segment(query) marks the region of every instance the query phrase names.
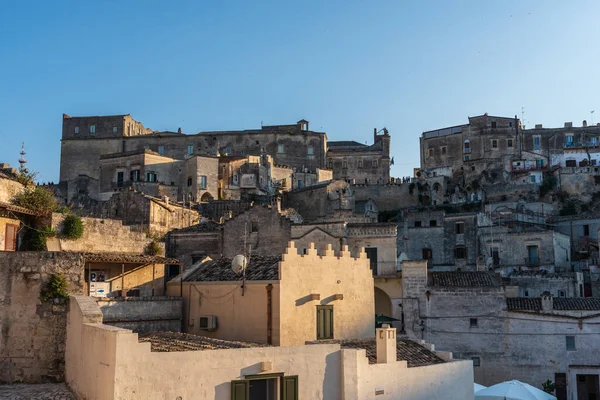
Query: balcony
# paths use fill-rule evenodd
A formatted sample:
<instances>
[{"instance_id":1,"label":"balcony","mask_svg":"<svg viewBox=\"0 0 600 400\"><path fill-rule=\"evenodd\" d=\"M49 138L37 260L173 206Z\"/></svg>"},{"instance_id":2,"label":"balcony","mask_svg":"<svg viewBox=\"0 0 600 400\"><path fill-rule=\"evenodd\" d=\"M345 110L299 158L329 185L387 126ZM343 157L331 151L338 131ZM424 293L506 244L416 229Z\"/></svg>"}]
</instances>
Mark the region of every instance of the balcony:
<instances>
[{"instance_id":1,"label":"balcony","mask_svg":"<svg viewBox=\"0 0 600 400\"><path fill-rule=\"evenodd\" d=\"M534 163L528 164L530 165L525 165L523 162L521 165L517 165L513 164L512 166L512 170L513 172L534 171L543 171L547 169L549 167L546 165L542 165Z\"/></svg>"},{"instance_id":2,"label":"balcony","mask_svg":"<svg viewBox=\"0 0 600 400\"><path fill-rule=\"evenodd\" d=\"M463 153L466 154L470 154L471 152L471 148L463 148Z\"/></svg>"}]
</instances>

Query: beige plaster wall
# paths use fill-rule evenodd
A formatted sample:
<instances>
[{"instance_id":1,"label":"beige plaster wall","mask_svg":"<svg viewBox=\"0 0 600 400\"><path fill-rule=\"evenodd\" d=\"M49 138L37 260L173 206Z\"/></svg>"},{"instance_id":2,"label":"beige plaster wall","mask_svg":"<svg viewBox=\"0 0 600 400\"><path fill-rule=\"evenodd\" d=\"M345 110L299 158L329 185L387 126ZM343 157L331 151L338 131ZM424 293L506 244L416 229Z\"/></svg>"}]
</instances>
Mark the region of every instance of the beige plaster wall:
<instances>
[{"instance_id":1,"label":"beige plaster wall","mask_svg":"<svg viewBox=\"0 0 600 400\"><path fill-rule=\"evenodd\" d=\"M385 364L369 364L364 350L342 350L343 380L343 399L359 399L363 400L376 399L443 400L452 399L472 399L474 395L472 361L454 361L422 367L408 368L406 361L398 361ZM376 390L384 393L376 395Z\"/></svg>"},{"instance_id":2,"label":"beige plaster wall","mask_svg":"<svg viewBox=\"0 0 600 400\"><path fill-rule=\"evenodd\" d=\"M0 251L5 251L5 241L6 229L6 225L13 225L20 226L20 221L15 219L7 218L0 217Z\"/></svg>"},{"instance_id":3,"label":"beige plaster wall","mask_svg":"<svg viewBox=\"0 0 600 400\"><path fill-rule=\"evenodd\" d=\"M182 292L184 307L184 331L192 334L228 340L237 340L261 343L267 343L267 292L266 287L270 282L273 286L272 293L272 332L273 344L279 345L279 283L275 281L247 281L243 297L242 297L241 281L236 283L232 282L184 282ZM215 331L200 330L198 325L199 317L208 315L217 317L218 327ZM167 296L179 296L181 292L180 283L171 281L167 285Z\"/></svg>"},{"instance_id":4,"label":"beige plaster wall","mask_svg":"<svg viewBox=\"0 0 600 400\"><path fill-rule=\"evenodd\" d=\"M334 305L334 339L359 338L374 336L374 283L368 260L364 252L359 253L357 258L352 258L345 245L342 252L335 254L331 247L322 255L318 255L313 243L305 255L299 255L294 242L290 242L280 265L280 317L281 325L280 344L283 346L303 344L307 341L316 340L316 305ZM320 294L320 300L311 300L310 294ZM343 294L343 299L335 301L335 294Z\"/></svg>"}]
</instances>

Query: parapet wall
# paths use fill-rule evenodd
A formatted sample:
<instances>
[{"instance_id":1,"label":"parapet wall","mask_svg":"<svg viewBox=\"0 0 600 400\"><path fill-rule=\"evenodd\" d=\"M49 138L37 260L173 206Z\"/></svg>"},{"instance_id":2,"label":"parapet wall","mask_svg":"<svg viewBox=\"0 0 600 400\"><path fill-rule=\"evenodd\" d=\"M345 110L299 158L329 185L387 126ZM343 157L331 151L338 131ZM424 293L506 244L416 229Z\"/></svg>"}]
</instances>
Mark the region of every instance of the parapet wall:
<instances>
[{"instance_id":1,"label":"parapet wall","mask_svg":"<svg viewBox=\"0 0 600 400\"><path fill-rule=\"evenodd\" d=\"M80 254L46 252L0 252L0 383L22 382L31 383L39 383L51 381L62 381L64 377L64 356L67 307L64 302L42 301L40 292L45 286L51 274L60 273L67 280L69 293L78 294L83 292L84 276L84 260Z\"/></svg>"},{"instance_id":2,"label":"parapet wall","mask_svg":"<svg viewBox=\"0 0 600 400\"><path fill-rule=\"evenodd\" d=\"M98 299L98 304L103 315L103 323L122 328L131 330L136 333L147 333L155 331L163 331L180 332L182 320L182 297L156 296L154 297L107 298Z\"/></svg>"}]
</instances>

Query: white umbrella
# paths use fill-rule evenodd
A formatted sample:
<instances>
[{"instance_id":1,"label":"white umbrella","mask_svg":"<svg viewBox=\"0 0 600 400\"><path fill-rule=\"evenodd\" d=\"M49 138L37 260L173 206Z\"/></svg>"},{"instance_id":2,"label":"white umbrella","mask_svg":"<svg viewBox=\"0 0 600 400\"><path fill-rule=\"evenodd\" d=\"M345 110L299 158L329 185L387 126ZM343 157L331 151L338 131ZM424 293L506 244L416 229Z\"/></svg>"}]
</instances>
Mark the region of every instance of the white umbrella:
<instances>
[{"instance_id":1,"label":"white umbrella","mask_svg":"<svg viewBox=\"0 0 600 400\"><path fill-rule=\"evenodd\" d=\"M556 400L556 397L525 383L515 380L500 383L476 392L475 397L476 400Z\"/></svg>"},{"instance_id":2,"label":"white umbrella","mask_svg":"<svg viewBox=\"0 0 600 400\"><path fill-rule=\"evenodd\" d=\"M476 393L481 390L484 389L488 388L484 386L476 383L474 383L474 392Z\"/></svg>"}]
</instances>

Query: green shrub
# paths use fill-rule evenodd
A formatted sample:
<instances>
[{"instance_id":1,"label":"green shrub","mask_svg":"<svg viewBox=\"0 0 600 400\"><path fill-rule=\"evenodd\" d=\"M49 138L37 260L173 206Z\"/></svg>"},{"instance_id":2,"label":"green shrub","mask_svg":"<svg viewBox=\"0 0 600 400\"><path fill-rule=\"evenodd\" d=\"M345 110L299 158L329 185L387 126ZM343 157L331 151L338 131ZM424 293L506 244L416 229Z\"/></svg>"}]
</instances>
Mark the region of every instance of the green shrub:
<instances>
[{"instance_id":1,"label":"green shrub","mask_svg":"<svg viewBox=\"0 0 600 400\"><path fill-rule=\"evenodd\" d=\"M36 186L32 188L26 188L23 192L19 193L12 199L12 204L29 209L41 215L46 215L57 210L58 208L58 204L54 197L54 194L49 190L39 186Z\"/></svg>"},{"instance_id":2,"label":"green shrub","mask_svg":"<svg viewBox=\"0 0 600 400\"><path fill-rule=\"evenodd\" d=\"M412 195L414 191L416 185L414 184L416 183L410 183L409 186L409 194Z\"/></svg>"},{"instance_id":3,"label":"green shrub","mask_svg":"<svg viewBox=\"0 0 600 400\"><path fill-rule=\"evenodd\" d=\"M149 255L154 256L158 255L161 251L162 250L160 245L159 245L157 241L153 240L147 245L146 250L146 254Z\"/></svg>"},{"instance_id":4,"label":"green shrub","mask_svg":"<svg viewBox=\"0 0 600 400\"><path fill-rule=\"evenodd\" d=\"M543 197L550 192L556 187L557 182L557 178L552 174L545 174L543 181L543 182L540 186L539 192L540 198Z\"/></svg>"},{"instance_id":5,"label":"green shrub","mask_svg":"<svg viewBox=\"0 0 600 400\"><path fill-rule=\"evenodd\" d=\"M554 393L556 386L556 384L552 382L552 381L548 379L547 381L542 383L543 391L550 394Z\"/></svg>"},{"instance_id":6,"label":"green shrub","mask_svg":"<svg viewBox=\"0 0 600 400\"><path fill-rule=\"evenodd\" d=\"M23 239L23 245L26 250L35 251L46 251L46 240L48 237L52 237L56 236L56 232L50 227L49 226L39 229L30 229L25 232Z\"/></svg>"},{"instance_id":7,"label":"green shrub","mask_svg":"<svg viewBox=\"0 0 600 400\"><path fill-rule=\"evenodd\" d=\"M41 297L43 301L47 301L53 299L63 299L68 297L67 284L66 280L63 275L59 274L52 274L49 279L44 288L41 292Z\"/></svg>"},{"instance_id":8,"label":"green shrub","mask_svg":"<svg viewBox=\"0 0 600 400\"><path fill-rule=\"evenodd\" d=\"M62 233L64 237L71 240L75 240L80 238L83 236L84 230L83 222L79 216L70 214L65 217L63 224L63 228Z\"/></svg>"}]
</instances>

